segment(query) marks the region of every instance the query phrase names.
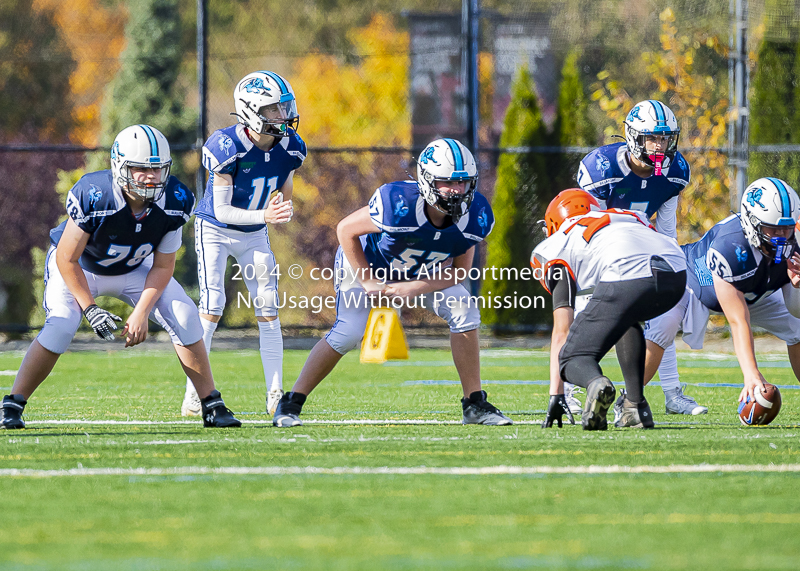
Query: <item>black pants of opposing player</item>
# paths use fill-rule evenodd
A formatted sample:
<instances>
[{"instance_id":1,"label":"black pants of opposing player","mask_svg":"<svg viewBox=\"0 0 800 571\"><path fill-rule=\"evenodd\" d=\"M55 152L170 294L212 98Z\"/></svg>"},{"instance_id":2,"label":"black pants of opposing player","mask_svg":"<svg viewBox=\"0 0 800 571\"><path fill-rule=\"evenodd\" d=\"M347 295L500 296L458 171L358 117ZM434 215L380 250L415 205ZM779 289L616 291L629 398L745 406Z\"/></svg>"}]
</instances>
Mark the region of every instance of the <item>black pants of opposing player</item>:
<instances>
[{"instance_id":1,"label":"black pants of opposing player","mask_svg":"<svg viewBox=\"0 0 800 571\"><path fill-rule=\"evenodd\" d=\"M651 260L652 277L614 282L600 282L595 289L591 300L585 309L576 316L559 356L560 371L563 379L576 385L586 388L590 382L603 375L599 362L615 344L618 358L626 386L627 398L633 403L643 402L645 357L646 353L644 335L640 323L663 314L679 302L685 290L686 271L675 272L663 258L655 256Z\"/></svg>"}]
</instances>

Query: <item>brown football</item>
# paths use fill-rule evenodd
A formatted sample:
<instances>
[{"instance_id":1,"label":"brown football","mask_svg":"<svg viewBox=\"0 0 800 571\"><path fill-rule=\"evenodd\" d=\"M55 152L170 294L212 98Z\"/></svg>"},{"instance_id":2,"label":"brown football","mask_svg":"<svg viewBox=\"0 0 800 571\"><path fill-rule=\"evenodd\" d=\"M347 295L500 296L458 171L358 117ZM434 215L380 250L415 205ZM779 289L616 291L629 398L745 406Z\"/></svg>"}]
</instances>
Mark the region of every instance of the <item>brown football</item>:
<instances>
[{"instance_id":1,"label":"brown football","mask_svg":"<svg viewBox=\"0 0 800 571\"><path fill-rule=\"evenodd\" d=\"M780 410L782 402L780 391L776 386L768 383L764 383L765 389L763 392L755 391L755 401L752 401L748 395L745 401L739 404L739 417L742 424L747 425L768 425L776 418Z\"/></svg>"}]
</instances>

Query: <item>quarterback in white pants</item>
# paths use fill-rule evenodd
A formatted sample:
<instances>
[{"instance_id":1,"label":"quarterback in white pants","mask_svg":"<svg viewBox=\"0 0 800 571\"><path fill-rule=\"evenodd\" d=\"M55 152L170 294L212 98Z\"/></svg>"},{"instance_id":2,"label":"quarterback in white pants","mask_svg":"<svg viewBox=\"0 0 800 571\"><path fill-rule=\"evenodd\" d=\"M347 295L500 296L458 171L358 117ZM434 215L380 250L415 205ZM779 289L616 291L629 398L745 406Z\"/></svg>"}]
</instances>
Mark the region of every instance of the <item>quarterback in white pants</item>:
<instances>
[{"instance_id":1,"label":"quarterback in white pants","mask_svg":"<svg viewBox=\"0 0 800 571\"><path fill-rule=\"evenodd\" d=\"M203 162L210 175L204 196L196 210L195 234L200 292L200 312L206 349L210 352L213 335L222 316L226 301L224 280L228 257L233 256L239 265L237 275L246 283L258 322L260 352L266 384L266 410L272 415L283 393L282 386L283 341L278 316L276 263L270 246L266 224L283 224L292 219L293 172L302 165L306 155L306 145L295 131L299 121L294 93L286 80L274 72L258 71L245 76L234 89L235 106L238 123L213 133L203 147ZM181 413L186 416L200 414L198 398L188 378Z\"/></svg>"},{"instance_id":2,"label":"quarterback in white pants","mask_svg":"<svg viewBox=\"0 0 800 571\"><path fill-rule=\"evenodd\" d=\"M101 339L112 340L120 317L98 307L95 302L96 296L114 296L134 307L122 331L126 348L145 341L149 318L160 323L169 333L182 366L199 394L204 426L233 427L242 425L225 406L215 386L204 345L197 308L173 277L176 253L181 245L181 229L192 213L195 196L177 179L169 175L171 161L168 143L161 132L146 125L135 125L124 130L117 136L111 151L111 169L87 174L76 183L68 194L66 207L69 219L53 230L45 270L45 325L28 350L9 394L3 400L0 428L17 429L26 427L21 415L29 398L50 373L61 355L67 350L84 316Z\"/></svg>"}]
</instances>

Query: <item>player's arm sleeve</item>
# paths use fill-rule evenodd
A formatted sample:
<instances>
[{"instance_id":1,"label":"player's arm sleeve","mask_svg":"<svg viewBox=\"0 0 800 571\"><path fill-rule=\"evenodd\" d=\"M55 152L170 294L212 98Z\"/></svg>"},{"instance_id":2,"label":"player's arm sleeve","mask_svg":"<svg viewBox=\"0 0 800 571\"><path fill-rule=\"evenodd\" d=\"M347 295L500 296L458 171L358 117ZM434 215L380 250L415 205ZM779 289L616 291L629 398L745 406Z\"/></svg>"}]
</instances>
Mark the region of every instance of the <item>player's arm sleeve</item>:
<instances>
[{"instance_id":1,"label":"player's arm sleeve","mask_svg":"<svg viewBox=\"0 0 800 571\"><path fill-rule=\"evenodd\" d=\"M706 255L706 267L713 277L715 276L726 282L735 284L748 277L755 271L747 272L741 275L734 275L732 269L734 265L739 266L736 260L735 254L726 256L726 247L719 250L713 246L715 245L712 241L712 245L709 248Z\"/></svg>"},{"instance_id":2,"label":"player's arm sleeve","mask_svg":"<svg viewBox=\"0 0 800 571\"><path fill-rule=\"evenodd\" d=\"M608 197L609 189L608 184L600 184L605 179L588 166L595 156L598 151L594 151L581 160L576 178L577 182L581 189L587 192L597 199L602 209L606 209L606 201Z\"/></svg>"},{"instance_id":3,"label":"player's arm sleeve","mask_svg":"<svg viewBox=\"0 0 800 571\"><path fill-rule=\"evenodd\" d=\"M66 204L67 214L80 229L88 233L93 233L95 229L96 217L92 215L92 210L91 201L87 200L80 181L70 189L67 195Z\"/></svg>"},{"instance_id":4,"label":"player's arm sleeve","mask_svg":"<svg viewBox=\"0 0 800 571\"><path fill-rule=\"evenodd\" d=\"M581 189L587 190L586 187L591 185L593 181L588 169L582 160L581 162L576 177L577 182Z\"/></svg>"},{"instance_id":5,"label":"player's arm sleeve","mask_svg":"<svg viewBox=\"0 0 800 571\"><path fill-rule=\"evenodd\" d=\"M679 196L675 196L666 201L656 212L656 219L655 223L656 231L660 233L673 238L677 240L677 209Z\"/></svg>"},{"instance_id":6,"label":"player's arm sleeve","mask_svg":"<svg viewBox=\"0 0 800 571\"><path fill-rule=\"evenodd\" d=\"M236 169L236 163L237 157L235 145L232 139L220 131L215 131L209 138L203 147L202 152L203 165L210 173L229 174L233 174Z\"/></svg>"},{"instance_id":7,"label":"player's arm sleeve","mask_svg":"<svg viewBox=\"0 0 800 571\"><path fill-rule=\"evenodd\" d=\"M235 207L231 204L233 192L233 186L229 185L219 186L215 184L213 187L213 194L214 212L217 220L225 224L242 225L246 225L265 224L264 214L264 210L249 210Z\"/></svg>"},{"instance_id":8,"label":"player's arm sleeve","mask_svg":"<svg viewBox=\"0 0 800 571\"><path fill-rule=\"evenodd\" d=\"M294 161L292 166L292 170L296 170L302 166L307 156L307 148L305 143L296 133L287 151L288 154L293 157Z\"/></svg>"},{"instance_id":9,"label":"player's arm sleeve","mask_svg":"<svg viewBox=\"0 0 800 571\"><path fill-rule=\"evenodd\" d=\"M177 252L180 248L182 244L182 227L167 233L162 239L156 249L159 252L165 254L171 254Z\"/></svg>"},{"instance_id":10,"label":"player's arm sleeve","mask_svg":"<svg viewBox=\"0 0 800 571\"><path fill-rule=\"evenodd\" d=\"M577 292L577 284L566 267L560 264L556 264L548 268L546 278L550 290L552 294L553 306L553 310L563 307L569 307L574 309Z\"/></svg>"},{"instance_id":11,"label":"player's arm sleeve","mask_svg":"<svg viewBox=\"0 0 800 571\"><path fill-rule=\"evenodd\" d=\"M369 202L369 215L372 221L380 230L389 232L393 231L392 223L391 204L386 212L384 202L389 203L388 197L384 197L385 185L375 191Z\"/></svg>"}]
</instances>

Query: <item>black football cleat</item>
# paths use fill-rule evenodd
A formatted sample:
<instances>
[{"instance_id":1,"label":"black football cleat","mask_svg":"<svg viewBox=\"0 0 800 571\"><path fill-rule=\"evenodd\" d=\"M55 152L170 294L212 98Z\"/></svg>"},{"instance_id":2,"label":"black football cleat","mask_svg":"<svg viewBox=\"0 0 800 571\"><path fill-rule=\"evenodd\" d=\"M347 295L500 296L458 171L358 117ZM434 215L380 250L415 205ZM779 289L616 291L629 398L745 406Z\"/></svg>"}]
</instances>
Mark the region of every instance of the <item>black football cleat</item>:
<instances>
[{"instance_id":1,"label":"black football cleat","mask_svg":"<svg viewBox=\"0 0 800 571\"><path fill-rule=\"evenodd\" d=\"M498 409L488 402L486 392L482 390L471 393L468 398L461 398L463 415L462 418L462 424L476 424L498 426L513 424L512 420L506 416Z\"/></svg>"},{"instance_id":2,"label":"black football cleat","mask_svg":"<svg viewBox=\"0 0 800 571\"><path fill-rule=\"evenodd\" d=\"M204 427L216 427L220 428L229 427L241 427L241 422L233 416L232 411L226 407L219 391L213 390L210 395L201 400L202 414Z\"/></svg>"},{"instance_id":3,"label":"black football cleat","mask_svg":"<svg viewBox=\"0 0 800 571\"><path fill-rule=\"evenodd\" d=\"M3 397L2 406L0 409L0 429L25 429L25 424L22 415L27 401L20 395L7 395Z\"/></svg>"},{"instance_id":4,"label":"black football cleat","mask_svg":"<svg viewBox=\"0 0 800 571\"><path fill-rule=\"evenodd\" d=\"M614 402L616 395L616 391L612 382L607 377L599 377L590 382L586 390L587 396L586 401L582 415L582 426L584 430L594 431L599 430L607 430L607 420L606 415L608 410Z\"/></svg>"},{"instance_id":5,"label":"black football cleat","mask_svg":"<svg viewBox=\"0 0 800 571\"><path fill-rule=\"evenodd\" d=\"M284 394L278 403L273 419L273 426L283 428L302 426L303 424L299 417L306 399L306 395L294 392L289 392Z\"/></svg>"}]
</instances>

